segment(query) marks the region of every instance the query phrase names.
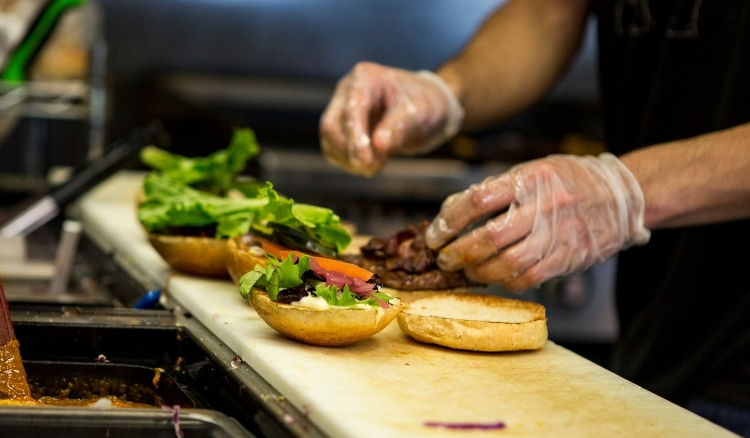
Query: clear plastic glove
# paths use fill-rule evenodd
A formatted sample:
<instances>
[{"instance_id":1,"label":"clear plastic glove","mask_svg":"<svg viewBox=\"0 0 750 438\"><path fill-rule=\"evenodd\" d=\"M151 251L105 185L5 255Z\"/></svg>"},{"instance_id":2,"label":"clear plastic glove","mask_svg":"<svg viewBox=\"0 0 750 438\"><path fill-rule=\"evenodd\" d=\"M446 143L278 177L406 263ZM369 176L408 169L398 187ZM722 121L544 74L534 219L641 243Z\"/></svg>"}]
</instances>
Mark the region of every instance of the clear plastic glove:
<instances>
[{"instance_id":1,"label":"clear plastic glove","mask_svg":"<svg viewBox=\"0 0 750 438\"><path fill-rule=\"evenodd\" d=\"M640 186L628 168L613 155L607 153L596 156L555 155L515 166L504 174L492 177L446 199L438 215L425 232L427 244L434 249L441 248L437 261L441 268L452 271L464 269L469 278L486 283L498 283L512 291L523 291L553 277L572 274L608 258L624 248L649 242L650 233L644 226L644 198ZM457 236L476 222L489 216L494 216L483 225L454 240Z\"/></svg>"},{"instance_id":2,"label":"clear plastic glove","mask_svg":"<svg viewBox=\"0 0 750 438\"><path fill-rule=\"evenodd\" d=\"M463 120L464 112L456 97L441 78L429 71L412 72L371 63L359 63L339 81L333 96L320 121L320 136L322 150L328 161L353 173L370 176L378 172L390 154L417 154L429 152L457 133Z\"/></svg>"}]
</instances>

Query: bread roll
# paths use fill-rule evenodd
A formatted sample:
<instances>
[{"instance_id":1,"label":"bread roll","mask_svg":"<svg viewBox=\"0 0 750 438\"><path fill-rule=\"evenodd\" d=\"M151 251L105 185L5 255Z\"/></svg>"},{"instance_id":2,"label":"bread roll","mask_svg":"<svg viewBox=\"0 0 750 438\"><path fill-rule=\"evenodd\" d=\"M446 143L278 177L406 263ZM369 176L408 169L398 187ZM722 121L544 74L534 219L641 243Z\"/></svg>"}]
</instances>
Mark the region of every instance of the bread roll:
<instances>
[{"instance_id":1,"label":"bread roll","mask_svg":"<svg viewBox=\"0 0 750 438\"><path fill-rule=\"evenodd\" d=\"M159 254L175 269L190 274L219 277L227 275L227 262L229 255L227 248L227 239L218 239L211 237L204 237L165 235L150 233L148 237L150 242Z\"/></svg>"},{"instance_id":2,"label":"bread roll","mask_svg":"<svg viewBox=\"0 0 750 438\"><path fill-rule=\"evenodd\" d=\"M377 307L368 307L364 309L340 308L317 309L278 303L271 300L265 291L256 288L252 288L249 295L249 301L263 320L270 326L279 332L289 337L305 343L319 346L334 347L348 345L376 334L387 326L398 314L403 306L402 301L390 305L388 309Z\"/></svg>"},{"instance_id":3,"label":"bread roll","mask_svg":"<svg viewBox=\"0 0 750 438\"><path fill-rule=\"evenodd\" d=\"M241 277L246 273L254 269L255 265L267 266L267 260L261 247L247 241L243 235L235 238L228 239L227 244L228 257L226 266L229 274L235 284L238 284Z\"/></svg>"},{"instance_id":4,"label":"bread roll","mask_svg":"<svg viewBox=\"0 0 750 438\"><path fill-rule=\"evenodd\" d=\"M457 349L492 352L541 349L547 341L547 331L545 309L541 304L493 296L468 293L457 294L451 293L436 293L429 297L416 300L408 304L398 317L398 323L402 331L420 342L435 344Z\"/></svg>"}]
</instances>

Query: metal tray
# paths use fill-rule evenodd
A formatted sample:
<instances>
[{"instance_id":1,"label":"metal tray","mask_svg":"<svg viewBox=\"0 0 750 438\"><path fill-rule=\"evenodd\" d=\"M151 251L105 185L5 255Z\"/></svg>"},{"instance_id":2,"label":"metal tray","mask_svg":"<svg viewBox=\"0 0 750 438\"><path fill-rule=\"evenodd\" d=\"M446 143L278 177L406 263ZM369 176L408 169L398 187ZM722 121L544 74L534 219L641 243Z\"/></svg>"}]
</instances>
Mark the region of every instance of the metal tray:
<instances>
[{"instance_id":1,"label":"metal tray","mask_svg":"<svg viewBox=\"0 0 750 438\"><path fill-rule=\"evenodd\" d=\"M203 404L188 386L178 384L169 371L156 368L132 365L107 363L88 363L41 361L24 361L24 366L33 397L37 399L44 396L59 398L61 394L65 394L64 398L75 399L87 399L111 396L130 402L150 405L157 409L163 406L186 408L204 407Z\"/></svg>"},{"instance_id":2,"label":"metal tray","mask_svg":"<svg viewBox=\"0 0 750 438\"><path fill-rule=\"evenodd\" d=\"M231 419L247 434L262 437L320 437L324 436L307 418L225 345L196 320L183 312L111 309L28 306L11 306L11 316L24 363L31 378L53 378L59 374L74 374L107 375L147 384L154 378L154 368L164 369L162 381L172 392L162 395L166 406L180 405L184 414L206 409ZM106 425L115 425L123 430L110 429L110 436L128 436L138 434L138 438L157 436L174 436L174 430L160 429L165 435L158 435L154 425L170 417L157 408L148 413L135 414L121 413L132 409L108 410L106 414L120 416L100 423L90 419L104 412L85 408L53 407L77 413L63 424L79 431L70 435L56 434L51 436L106 436ZM58 426L43 408L27 408L20 414L0 409L0 436L5 436L6 424L21 428L25 417L26 435L16 434L7 436L40 436ZM140 434L136 431L142 426L153 430ZM210 433L204 426L197 425L197 429ZM43 416L38 420L29 420L37 415ZM105 358L110 363L96 363Z\"/></svg>"},{"instance_id":3,"label":"metal tray","mask_svg":"<svg viewBox=\"0 0 750 438\"><path fill-rule=\"evenodd\" d=\"M173 438L177 436L172 411L141 409L121 409L103 410L72 408L29 408L1 407L0 412L0 428L3 436L11 436L15 438L36 438L42 436L52 436L58 438L121 438L126 437L149 438ZM250 438L255 437L235 420L219 412L208 410L179 411L178 423L186 438Z\"/></svg>"}]
</instances>

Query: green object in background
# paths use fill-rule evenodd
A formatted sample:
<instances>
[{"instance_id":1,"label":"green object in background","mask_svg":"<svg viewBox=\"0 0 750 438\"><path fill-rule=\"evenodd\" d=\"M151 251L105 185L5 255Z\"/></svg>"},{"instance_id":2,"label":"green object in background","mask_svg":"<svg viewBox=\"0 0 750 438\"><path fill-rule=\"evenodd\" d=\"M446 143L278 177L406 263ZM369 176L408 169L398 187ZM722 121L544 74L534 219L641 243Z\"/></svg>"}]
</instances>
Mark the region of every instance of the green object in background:
<instances>
[{"instance_id":1,"label":"green object in background","mask_svg":"<svg viewBox=\"0 0 750 438\"><path fill-rule=\"evenodd\" d=\"M2 75L2 79L8 81L25 81L27 78L26 69L29 62L38 51L40 47L54 27L61 15L69 8L79 6L83 4L86 0L52 0L42 13L37 23L29 33L10 58L6 68Z\"/></svg>"}]
</instances>

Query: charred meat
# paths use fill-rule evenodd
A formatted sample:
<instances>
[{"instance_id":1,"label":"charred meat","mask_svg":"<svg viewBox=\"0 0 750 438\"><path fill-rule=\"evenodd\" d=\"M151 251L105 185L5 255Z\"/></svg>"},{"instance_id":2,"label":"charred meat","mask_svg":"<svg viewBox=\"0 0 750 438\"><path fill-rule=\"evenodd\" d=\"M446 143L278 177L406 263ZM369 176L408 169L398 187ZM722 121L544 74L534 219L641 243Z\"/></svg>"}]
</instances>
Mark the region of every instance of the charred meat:
<instances>
[{"instance_id":1,"label":"charred meat","mask_svg":"<svg viewBox=\"0 0 750 438\"><path fill-rule=\"evenodd\" d=\"M411 224L404 230L398 232L387 238L375 237L369 240L367 244L360 248L361 254L357 255L345 255L341 257L345 260L358 265L379 275L383 284L389 287L402 290L429 290L446 289L476 285L472 282L461 272L447 272L440 270L436 263L437 253L426 245L424 234L429 222L424 221L416 226Z\"/></svg>"}]
</instances>

